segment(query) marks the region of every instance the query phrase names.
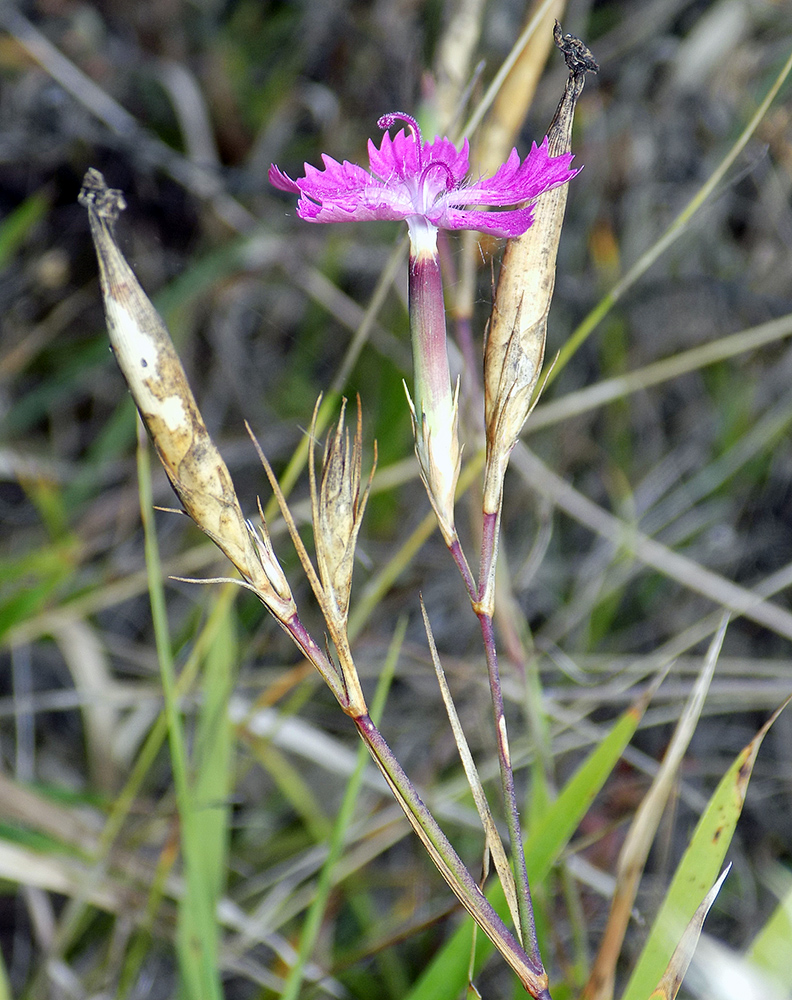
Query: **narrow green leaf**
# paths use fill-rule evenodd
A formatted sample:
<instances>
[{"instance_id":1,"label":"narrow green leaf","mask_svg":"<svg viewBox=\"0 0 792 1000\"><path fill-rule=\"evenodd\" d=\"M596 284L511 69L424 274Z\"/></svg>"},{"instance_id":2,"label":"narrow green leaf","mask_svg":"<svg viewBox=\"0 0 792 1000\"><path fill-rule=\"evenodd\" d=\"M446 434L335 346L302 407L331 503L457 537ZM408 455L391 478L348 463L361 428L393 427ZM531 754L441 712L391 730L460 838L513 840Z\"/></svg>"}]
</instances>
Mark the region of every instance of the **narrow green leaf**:
<instances>
[{"instance_id":1,"label":"narrow green leaf","mask_svg":"<svg viewBox=\"0 0 792 1000\"><path fill-rule=\"evenodd\" d=\"M177 947L180 970L187 995L192 1000L221 1000L222 990L214 951L216 947L216 917L211 892L202 870L200 832L197 827L195 802L189 779L188 755L177 693L176 677L170 641L161 566L153 517L153 503L150 461L145 434L139 421L137 461L139 487L151 608L165 705L172 770L181 827L181 842L185 881L184 894L181 901L177 937Z\"/></svg>"},{"instance_id":2,"label":"narrow green leaf","mask_svg":"<svg viewBox=\"0 0 792 1000\"><path fill-rule=\"evenodd\" d=\"M8 978L5 962L1 952L0 954L0 1000L11 1000L12 996L9 979Z\"/></svg>"},{"instance_id":3,"label":"narrow green leaf","mask_svg":"<svg viewBox=\"0 0 792 1000\"><path fill-rule=\"evenodd\" d=\"M534 882L542 881L567 844L623 753L642 717L645 706L643 701L625 712L598 746L570 779L526 840L526 852L529 878Z\"/></svg>"},{"instance_id":4,"label":"narrow green leaf","mask_svg":"<svg viewBox=\"0 0 792 1000\"><path fill-rule=\"evenodd\" d=\"M709 650L678 723L661 765L633 818L616 864L616 885L606 926L602 936L599 951L589 973L583 996L587 1000L612 1000L617 966L641 876L680 766L697 725L720 653L729 619L728 613L724 613L720 626L710 645Z\"/></svg>"},{"instance_id":5,"label":"narrow green leaf","mask_svg":"<svg viewBox=\"0 0 792 1000\"><path fill-rule=\"evenodd\" d=\"M53 601L64 584L73 583L72 577L79 559L78 548L72 539L59 542L48 542L45 547L28 551L18 558L13 557L0 561L0 642L8 631L44 609L48 602Z\"/></svg>"},{"instance_id":6,"label":"narrow green leaf","mask_svg":"<svg viewBox=\"0 0 792 1000\"><path fill-rule=\"evenodd\" d=\"M224 625L216 634L208 652L203 677L203 697L198 720L195 752L192 763L193 778L194 831L201 855L195 861L205 885L209 911L214 914L225 885L228 833L230 812L231 772L233 737L228 711L228 702L234 683L237 655L232 607L227 607ZM213 921L214 940L205 944L211 948L216 963L218 948L217 923ZM188 924L192 923L192 911L185 906L185 919Z\"/></svg>"},{"instance_id":7,"label":"narrow green leaf","mask_svg":"<svg viewBox=\"0 0 792 1000\"><path fill-rule=\"evenodd\" d=\"M641 702L624 713L609 732L570 779L526 840L526 860L529 879L532 885L538 885L547 875L615 766L633 735L642 716L645 705ZM412 989L405 1000L456 1000L466 990L469 978L471 930L469 922L464 922L441 950ZM494 948L484 935L478 935L473 970L478 971ZM493 906L504 919L509 912L500 885L494 885L487 894Z\"/></svg>"},{"instance_id":8,"label":"narrow green leaf","mask_svg":"<svg viewBox=\"0 0 792 1000\"><path fill-rule=\"evenodd\" d=\"M623 996L623 1000L645 1000L659 982L684 931L704 896L717 877L741 812L755 760L764 737L784 705L767 722L752 741L741 751L717 787L698 823L673 879Z\"/></svg>"},{"instance_id":9,"label":"narrow green leaf","mask_svg":"<svg viewBox=\"0 0 792 1000\"><path fill-rule=\"evenodd\" d=\"M779 995L792 993L792 962L789 957L790 943L792 939L792 884L790 884L779 904L761 930L757 934L745 955L746 960L755 968L766 974L778 988Z\"/></svg>"}]
</instances>

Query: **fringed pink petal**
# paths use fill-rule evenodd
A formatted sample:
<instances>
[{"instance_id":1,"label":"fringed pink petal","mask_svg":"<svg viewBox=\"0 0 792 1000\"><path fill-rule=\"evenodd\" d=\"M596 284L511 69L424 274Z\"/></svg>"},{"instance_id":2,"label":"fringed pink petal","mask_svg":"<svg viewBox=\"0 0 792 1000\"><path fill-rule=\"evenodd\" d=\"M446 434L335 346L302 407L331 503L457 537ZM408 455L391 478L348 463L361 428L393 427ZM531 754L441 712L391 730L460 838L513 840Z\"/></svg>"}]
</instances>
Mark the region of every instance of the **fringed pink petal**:
<instances>
[{"instance_id":1,"label":"fringed pink petal","mask_svg":"<svg viewBox=\"0 0 792 1000\"><path fill-rule=\"evenodd\" d=\"M454 205L473 204L503 206L536 199L543 192L571 179L578 171L570 167L574 154L568 153L555 157L549 156L546 137L541 146L534 146L523 162L514 148L507 160L491 178L483 178L474 184L448 194L448 203Z\"/></svg>"},{"instance_id":2,"label":"fringed pink petal","mask_svg":"<svg viewBox=\"0 0 792 1000\"><path fill-rule=\"evenodd\" d=\"M500 238L512 238L522 235L532 225L534 206L529 206L524 208L501 211L468 211L445 207L442 214L438 213L436 217L430 214L429 219L439 228L455 230L476 230Z\"/></svg>"}]
</instances>

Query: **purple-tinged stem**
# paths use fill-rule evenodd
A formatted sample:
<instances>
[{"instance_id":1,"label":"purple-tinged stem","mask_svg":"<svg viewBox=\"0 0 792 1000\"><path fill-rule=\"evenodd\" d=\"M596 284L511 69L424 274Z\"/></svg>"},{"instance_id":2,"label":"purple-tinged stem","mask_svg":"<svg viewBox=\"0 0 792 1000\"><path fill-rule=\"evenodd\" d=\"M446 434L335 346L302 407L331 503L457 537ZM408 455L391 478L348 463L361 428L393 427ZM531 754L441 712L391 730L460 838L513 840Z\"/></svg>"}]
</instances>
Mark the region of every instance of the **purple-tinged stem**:
<instances>
[{"instance_id":1,"label":"purple-tinged stem","mask_svg":"<svg viewBox=\"0 0 792 1000\"><path fill-rule=\"evenodd\" d=\"M436 866L455 895L510 965L527 991L538 1000L550 1000L546 974L540 962L529 956L510 932L487 899L434 818L368 714L352 715L342 682L330 661L295 614L284 625L295 643L326 680L344 710L351 714L359 733L384 776L411 825L423 843Z\"/></svg>"},{"instance_id":2,"label":"purple-tinged stem","mask_svg":"<svg viewBox=\"0 0 792 1000\"><path fill-rule=\"evenodd\" d=\"M533 963L539 968L543 967L539 953L532 902L527 873L524 849L512 768L496 648L493 620L489 614L478 612L485 651L493 708L502 787L506 815L516 892L522 942Z\"/></svg>"},{"instance_id":3,"label":"purple-tinged stem","mask_svg":"<svg viewBox=\"0 0 792 1000\"><path fill-rule=\"evenodd\" d=\"M528 877L511 761L495 638L492 608L494 595L494 577L499 525L499 515L483 513L480 579L477 589L458 539L448 547L459 570L480 623L485 652L495 725L502 790L506 815L520 926L520 935L524 946L536 968L542 968Z\"/></svg>"},{"instance_id":4,"label":"purple-tinged stem","mask_svg":"<svg viewBox=\"0 0 792 1000\"><path fill-rule=\"evenodd\" d=\"M513 767L511 763L494 631L495 574L499 540L500 513L484 510L482 520L482 538L478 595L478 601L474 607L479 618L485 650L496 731L500 771L504 799L523 944L534 961L541 966L530 889L528 881L520 820L514 785Z\"/></svg>"},{"instance_id":5,"label":"purple-tinged stem","mask_svg":"<svg viewBox=\"0 0 792 1000\"><path fill-rule=\"evenodd\" d=\"M475 603L477 599L477 590L475 581L466 558L457 537L454 540L448 547L465 585L471 602Z\"/></svg>"},{"instance_id":6,"label":"purple-tinged stem","mask_svg":"<svg viewBox=\"0 0 792 1000\"><path fill-rule=\"evenodd\" d=\"M518 976L525 989L538 1000L550 1000L547 984L547 976L540 962L527 955L491 905L420 797L380 732L368 715L354 717L358 731L413 827L451 889L468 912L487 935Z\"/></svg>"},{"instance_id":7,"label":"purple-tinged stem","mask_svg":"<svg viewBox=\"0 0 792 1000\"><path fill-rule=\"evenodd\" d=\"M308 660L317 670L328 685L344 711L348 713L350 702L343 681L335 667L326 654L318 645L302 623L296 612L287 622L281 623L292 639Z\"/></svg>"}]
</instances>

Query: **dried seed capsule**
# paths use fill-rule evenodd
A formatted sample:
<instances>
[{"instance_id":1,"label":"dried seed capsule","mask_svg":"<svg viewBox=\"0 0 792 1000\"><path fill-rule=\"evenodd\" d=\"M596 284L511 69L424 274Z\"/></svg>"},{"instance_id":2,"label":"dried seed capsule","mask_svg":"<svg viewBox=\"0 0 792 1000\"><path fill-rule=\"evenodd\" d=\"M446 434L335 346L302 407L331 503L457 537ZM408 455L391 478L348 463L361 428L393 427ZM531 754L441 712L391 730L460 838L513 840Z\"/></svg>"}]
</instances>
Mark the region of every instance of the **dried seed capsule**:
<instances>
[{"instance_id":1,"label":"dried seed capsule","mask_svg":"<svg viewBox=\"0 0 792 1000\"><path fill-rule=\"evenodd\" d=\"M148 299L115 242L113 228L118 215L126 207L122 192L108 188L101 173L92 169L87 172L78 201L87 209L100 269L101 285L110 341L117 360L146 427L172 485L189 517L219 546L275 616L286 622L297 612L289 586L274 553L264 524L261 534L244 518L229 472L207 430L163 320Z\"/></svg>"},{"instance_id":2,"label":"dried seed capsule","mask_svg":"<svg viewBox=\"0 0 792 1000\"><path fill-rule=\"evenodd\" d=\"M562 184L539 195L534 204L534 224L523 235L509 241L504 254L485 347L485 410L487 441L487 460L484 491L484 512L492 514L499 510L508 459L532 406L544 356L547 322L555 281L556 258L567 197L567 184ZM557 21L553 37L565 56L570 73L563 96L547 134L550 156L558 156L570 152L572 125L576 101L582 91L586 73L598 69L591 54L579 40L563 35Z\"/></svg>"}]
</instances>

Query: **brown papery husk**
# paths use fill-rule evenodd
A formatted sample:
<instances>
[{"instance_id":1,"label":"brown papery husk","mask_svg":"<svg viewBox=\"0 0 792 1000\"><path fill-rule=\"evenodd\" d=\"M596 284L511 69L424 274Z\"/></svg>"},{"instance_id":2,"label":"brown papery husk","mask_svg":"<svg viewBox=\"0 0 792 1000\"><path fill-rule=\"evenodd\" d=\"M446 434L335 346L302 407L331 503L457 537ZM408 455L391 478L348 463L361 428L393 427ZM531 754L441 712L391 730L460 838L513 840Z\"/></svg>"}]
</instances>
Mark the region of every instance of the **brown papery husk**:
<instances>
[{"instance_id":1,"label":"brown papery husk","mask_svg":"<svg viewBox=\"0 0 792 1000\"><path fill-rule=\"evenodd\" d=\"M538 196L535 202L534 223L525 234L508 242L503 258L485 345L484 373L487 452L484 491L484 512L495 513L499 508L508 459L531 409L544 357L548 315L555 285L556 261L567 197L567 184L563 184ZM557 21L554 39L565 56L570 72L563 96L547 133L549 153L554 157L570 151L575 105L582 91L586 73L597 68L589 51L578 40L562 35Z\"/></svg>"},{"instance_id":2,"label":"brown papery husk","mask_svg":"<svg viewBox=\"0 0 792 1000\"><path fill-rule=\"evenodd\" d=\"M229 472L206 427L165 324L142 289L115 242L114 225L125 204L122 192L108 188L101 173L92 169L87 172L79 200L87 209L99 264L102 292L111 346L166 473L187 514L220 547L267 606L281 621L287 621L296 610L288 583L270 547L265 525L260 535L251 528L244 517Z\"/></svg>"}]
</instances>

